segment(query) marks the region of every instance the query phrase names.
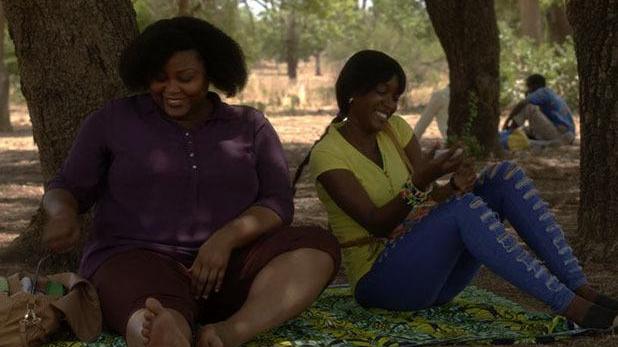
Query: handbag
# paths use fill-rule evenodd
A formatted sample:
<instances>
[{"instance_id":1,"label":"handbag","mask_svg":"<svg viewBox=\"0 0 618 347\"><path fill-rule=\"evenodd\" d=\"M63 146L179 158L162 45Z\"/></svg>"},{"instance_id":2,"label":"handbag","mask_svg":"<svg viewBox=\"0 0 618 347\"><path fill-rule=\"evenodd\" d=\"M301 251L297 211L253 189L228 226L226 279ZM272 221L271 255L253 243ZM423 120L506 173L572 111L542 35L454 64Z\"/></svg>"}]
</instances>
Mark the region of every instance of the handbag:
<instances>
[{"instance_id":1,"label":"handbag","mask_svg":"<svg viewBox=\"0 0 618 347\"><path fill-rule=\"evenodd\" d=\"M78 339L85 341L92 341L100 335L102 328L102 316L96 290L93 285L76 274L67 272L45 276L38 276L40 265L45 258L40 261L35 275L22 272L17 273L6 278L8 293L0 293L0 347L25 347L38 346L48 342L50 336L59 330L64 319ZM59 295L53 295L37 292L37 288L46 288L49 283L61 284L64 292ZM31 289L24 291L22 281L27 277L33 279Z\"/></svg>"}]
</instances>

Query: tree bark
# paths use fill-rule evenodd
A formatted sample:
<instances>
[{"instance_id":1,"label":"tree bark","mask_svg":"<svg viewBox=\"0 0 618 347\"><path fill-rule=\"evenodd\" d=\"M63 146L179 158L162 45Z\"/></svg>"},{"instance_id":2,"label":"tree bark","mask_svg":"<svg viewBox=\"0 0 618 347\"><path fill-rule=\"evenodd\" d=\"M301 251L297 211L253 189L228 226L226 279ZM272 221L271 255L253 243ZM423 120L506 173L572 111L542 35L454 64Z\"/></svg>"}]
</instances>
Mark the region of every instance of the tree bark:
<instances>
[{"instance_id":1,"label":"tree bark","mask_svg":"<svg viewBox=\"0 0 618 347\"><path fill-rule=\"evenodd\" d=\"M316 76L320 76L322 75L321 68L321 54L322 53L318 52L314 54L315 62L315 74Z\"/></svg>"},{"instance_id":2,"label":"tree bark","mask_svg":"<svg viewBox=\"0 0 618 347\"><path fill-rule=\"evenodd\" d=\"M548 10L546 15L548 27L549 34L549 38L551 42L559 43L563 43L566 39L567 36L572 34L573 32L566 15L563 4L552 4Z\"/></svg>"},{"instance_id":3,"label":"tree bark","mask_svg":"<svg viewBox=\"0 0 618 347\"><path fill-rule=\"evenodd\" d=\"M191 11L190 10L190 0L177 0L178 10L178 15L181 16L189 16Z\"/></svg>"},{"instance_id":4,"label":"tree bark","mask_svg":"<svg viewBox=\"0 0 618 347\"><path fill-rule=\"evenodd\" d=\"M135 14L130 0L79 0L67 1L45 0L3 0L10 34L14 43L20 74L22 90L27 102L33 129L34 140L38 147L43 178L46 182L55 175L69 150L82 119L103 104L106 100L125 95L126 91L119 76L117 66L121 50L138 34ZM44 216L40 209L28 228L3 252L2 259L17 258L32 263L43 254L39 241ZM57 259L56 264L73 263L78 256L74 255Z\"/></svg>"},{"instance_id":5,"label":"tree bark","mask_svg":"<svg viewBox=\"0 0 618 347\"><path fill-rule=\"evenodd\" d=\"M493 152L499 156L502 152L497 137L499 121L499 39L493 0L432 0L425 3L435 31L445 52L449 66L450 96L448 131L448 138L476 138L483 154Z\"/></svg>"},{"instance_id":6,"label":"tree bark","mask_svg":"<svg viewBox=\"0 0 618 347\"><path fill-rule=\"evenodd\" d=\"M537 44L543 42L543 34L542 17L539 2L538 0L519 0L518 3L520 12L521 34L533 39Z\"/></svg>"},{"instance_id":7,"label":"tree bark","mask_svg":"<svg viewBox=\"0 0 618 347\"><path fill-rule=\"evenodd\" d=\"M4 62L4 52L5 32L6 20L2 4L0 1L0 132L9 132L13 130L10 119L9 102L9 75Z\"/></svg>"},{"instance_id":8,"label":"tree bark","mask_svg":"<svg viewBox=\"0 0 618 347\"><path fill-rule=\"evenodd\" d=\"M286 51L287 74L289 79L296 80L297 76L298 56L298 36L296 26L296 14L293 8L289 13L287 17L287 26L285 43Z\"/></svg>"},{"instance_id":9,"label":"tree bark","mask_svg":"<svg viewBox=\"0 0 618 347\"><path fill-rule=\"evenodd\" d=\"M581 158L580 167L580 204L578 216L578 247L595 260L605 260L616 264L618 252L618 234L616 230L616 216L618 216L618 34L618 0L589 1L585 0L570 0L567 5L568 18L573 29L580 85Z\"/></svg>"}]
</instances>

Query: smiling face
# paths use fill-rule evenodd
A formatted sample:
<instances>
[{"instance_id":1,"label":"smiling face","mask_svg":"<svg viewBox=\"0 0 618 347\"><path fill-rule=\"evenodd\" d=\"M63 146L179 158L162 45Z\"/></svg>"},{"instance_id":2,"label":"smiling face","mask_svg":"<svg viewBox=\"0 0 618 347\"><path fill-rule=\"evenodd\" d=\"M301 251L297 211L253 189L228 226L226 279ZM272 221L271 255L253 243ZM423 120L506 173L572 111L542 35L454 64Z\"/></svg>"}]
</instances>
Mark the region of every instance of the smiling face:
<instances>
[{"instance_id":1,"label":"smiling face","mask_svg":"<svg viewBox=\"0 0 618 347\"><path fill-rule=\"evenodd\" d=\"M351 103L348 116L355 125L368 134L377 133L383 129L388 120L397 109L400 96L399 80L394 76L386 82L379 83L366 94L354 97L353 102Z\"/></svg>"},{"instance_id":2,"label":"smiling face","mask_svg":"<svg viewBox=\"0 0 618 347\"><path fill-rule=\"evenodd\" d=\"M197 51L190 50L176 52L170 57L161 70L150 83L150 91L155 101L168 116L177 120L183 120L191 118L207 103L208 82L203 64Z\"/></svg>"}]
</instances>

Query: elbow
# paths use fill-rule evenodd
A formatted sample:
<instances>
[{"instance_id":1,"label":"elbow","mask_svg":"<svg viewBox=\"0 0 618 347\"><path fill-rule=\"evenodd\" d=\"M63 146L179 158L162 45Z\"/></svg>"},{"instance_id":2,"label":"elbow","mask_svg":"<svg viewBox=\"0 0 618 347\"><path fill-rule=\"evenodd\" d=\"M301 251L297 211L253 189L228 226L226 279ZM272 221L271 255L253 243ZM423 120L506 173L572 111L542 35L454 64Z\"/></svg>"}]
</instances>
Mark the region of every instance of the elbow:
<instances>
[{"instance_id":1,"label":"elbow","mask_svg":"<svg viewBox=\"0 0 618 347\"><path fill-rule=\"evenodd\" d=\"M278 222L279 226L287 226L291 224L293 220L294 214L294 207L292 199L265 198L255 203L255 206L259 206L271 210L277 217Z\"/></svg>"},{"instance_id":2,"label":"elbow","mask_svg":"<svg viewBox=\"0 0 618 347\"><path fill-rule=\"evenodd\" d=\"M47 191L44 195L42 201L43 208L48 216L65 215L77 215L79 212L79 204L74 195L70 191L59 188L54 188Z\"/></svg>"}]
</instances>

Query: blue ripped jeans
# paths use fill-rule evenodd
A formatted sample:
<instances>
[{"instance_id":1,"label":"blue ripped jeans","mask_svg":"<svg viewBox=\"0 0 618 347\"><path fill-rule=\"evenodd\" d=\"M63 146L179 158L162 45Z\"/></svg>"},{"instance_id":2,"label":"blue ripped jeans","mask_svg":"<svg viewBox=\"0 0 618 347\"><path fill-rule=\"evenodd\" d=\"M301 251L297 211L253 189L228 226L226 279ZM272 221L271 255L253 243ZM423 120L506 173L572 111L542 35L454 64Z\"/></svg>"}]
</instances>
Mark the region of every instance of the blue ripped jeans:
<instances>
[{"instance_id":1,"label":"blue ripped jeans","mask_svg":"<svg viewBox=\"0 0 618 347\"><path fill-rule=\"evenodd\" d=\"M522 290L547 304L556 312L563 312L575 296L574 291L588 282L552 213L548 210L547 205L539 196L533 184L520 167L511 162L501 162L482 171L473 193L452 199L437 206L399 239L389 242L369 272L362 277L355 290L356 300L365 307L376 307L399 311L420 309L449 302L469 284L482 264ZM518 236L505 231L502 221L508 220L517 232ZM533 255L523 247L519 240L524 241L533 252Z\"/></svg>"}]
</instances>

